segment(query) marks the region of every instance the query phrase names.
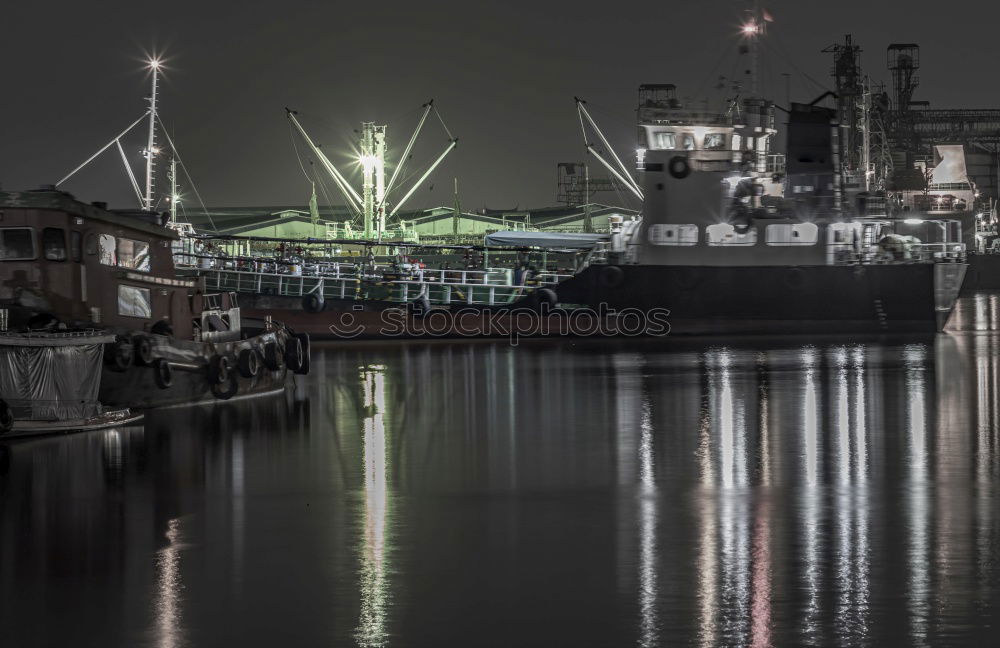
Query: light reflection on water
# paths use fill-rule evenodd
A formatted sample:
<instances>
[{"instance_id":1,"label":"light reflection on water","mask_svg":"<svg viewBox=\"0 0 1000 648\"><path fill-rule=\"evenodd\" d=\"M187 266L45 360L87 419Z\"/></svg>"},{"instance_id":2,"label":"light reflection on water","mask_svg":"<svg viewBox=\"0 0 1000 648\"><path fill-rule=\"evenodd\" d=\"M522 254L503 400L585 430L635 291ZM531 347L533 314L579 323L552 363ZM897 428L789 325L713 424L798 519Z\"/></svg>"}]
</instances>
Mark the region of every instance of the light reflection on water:
<instances>
[{"instance_id":1,"label":"light reflection on water","mask_svg":"<svg viewBox=\"0 0 1000 648\"><path fill-rule=\"evenodd\" d=\"M990 644L1000 620L1000 552L998 402L1000 342L991 334L962 334L916 343L712 344L640 341L613 343L442 344L330 347L314 358L315 375L286 398L151 413L144 428L0 445L0 626L6 635L61 645L83 635L102 645L627 645ZM57 613L64 624L43 623Z\"/></svg>"}]
</instances>

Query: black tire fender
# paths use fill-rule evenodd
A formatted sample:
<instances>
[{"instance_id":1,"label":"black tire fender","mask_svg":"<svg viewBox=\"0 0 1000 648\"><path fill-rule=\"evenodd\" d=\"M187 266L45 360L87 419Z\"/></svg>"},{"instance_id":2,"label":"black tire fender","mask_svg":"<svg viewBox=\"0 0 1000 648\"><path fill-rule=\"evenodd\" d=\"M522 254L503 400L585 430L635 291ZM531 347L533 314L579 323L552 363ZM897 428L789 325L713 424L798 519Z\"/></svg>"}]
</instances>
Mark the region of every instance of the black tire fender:
<instances>
[{"instance_id":1,"label":"black tire fender","mask_svg":"<svg viewBox=\"0 0 1000 648\"><path fill-rule=\"evenodd\" d=\"M240 351L238 358L238 369L241 376L245 378L254 378L260 373L261 361L259 352L254 348L248 348Z\"/></svg>"},{"instance_id":2,"label":"black tire fender","mask_svg":"<svg viewBox=\"0 0 1000 648\"><path fill-rule=\"evenodd\" d=\"M237 394L239 387L238 378L235 372L230 372L226 380L220 383L214 383L211 388L212 394L217 398L221 400L228 400Z\"/></svg>"},{"instance_id":3,"label":"black tire fender","mask_svg":"<svg viewBox=\"0 0 1000 648\"><path fill-rule=\"evenodd\" d=\"M537 302L538 308L541 312L546 306L549 309L555 308L558 302L558 297L555 291L549 288L543 288L538 289L534 292L534 296Z\"/></svg>"},{"instance_id":4,"label":"black tire fender","mask_svg":"<svg viewBox=\"0 0 1000 648\"><path fill-rule=\"evenodd\" d=\"M155 382L158 388L163 389L167 389L171 387L173 383L173 368L167 360L163 358L159 358L152 362L152 368Z\"/></svg>"},{"instance_id":5,"label":"black tire fender","mask_svg":"<svg viewBox=\"0 0 1000 648\"><path fill-rule=\"evenodd\" d=\"M116 342L105 344L105 360L111 370L119 372L124 372L132 366L134 358L133 348L131 344L121 339L117 339Z\"/></svg>"},{"instance_id":6,"label":"black tire fender","mask_svg":"<svg viewBox=\"0 0 1000 648\"><path fill-rule=\"evenodd\" d=\"M298 373L303 365L304 361L303 345L301 340L298 337L290 335L285 342L285 346L284 357L285 363L293 372Z\"/></svg>"},{"instance_id":7,"label":"black tire fender","mask_svg":"<svg viewBox=\"0 0 1000 648\"><path fill-rule=\"evenodd\" d=\"M208 371L208 376L210 384L215 385L223 384L229 379L230 373L230 364L227 357L220 355L214 355L209 362Z\"/></svg>"},{"instance_id":8,"label":"black tire fender","mask_svg":"<svg viewBox=\"0 0 1000 648\"><path fill-rule=\"evenodd\" d=\"M304 296L302 300L302 306L305 311L311 313L318 313L324 310L325 303L323 297L319 294L314 292Z\"/></svg>"},{"instance_id":9,"label":"black tire fender","mask_svg":"<svg viewBox=\"0 0 1000 648\"><path fill-rule=\"evenodd\" d=\"M302 352L302 361L298 369L294 369L294 373L301 375L306 375L310 372L311 366L311 344L309 336L307 333L298 333L293 336L300 341Z\"/></svg>"},{"instance_id":10,"label":"black tire fender","mask_svg":"<svg viewBox=\"0 0 1000 648\"><path fill-rule=\"evenodd\" d=\"M132 343L134 354L134 360L137 365L144 366L151 366L154 360L153 355L153 347L152 342L149 337L140 335L132 337Z\"/></svg>"},{"instance_id":11,"label":"black tire fender","mask_svg":"<svg viewBox=\"0 0 1000 648\"><path fill-rule=\"evenodd\" d=\"M276 342L272 341L265 343L263 351L264 366L269 370L275 371L281 369L283 365L283 358Z\"/></svg>"}]
</instances>

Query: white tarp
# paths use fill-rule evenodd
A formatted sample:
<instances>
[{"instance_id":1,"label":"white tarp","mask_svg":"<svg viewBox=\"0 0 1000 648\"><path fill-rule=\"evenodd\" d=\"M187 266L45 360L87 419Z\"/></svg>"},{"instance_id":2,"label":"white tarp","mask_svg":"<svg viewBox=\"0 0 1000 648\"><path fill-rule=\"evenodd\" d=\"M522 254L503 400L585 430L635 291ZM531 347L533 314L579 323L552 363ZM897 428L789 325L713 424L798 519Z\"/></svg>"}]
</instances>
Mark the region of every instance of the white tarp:
<instances>
[{"instance_id":1,"label":"white tarp","mask_svg":"<svg viewBox=\"0 0 1000 648\"><path fill-rule=\"evenodd\" d=\"M581 233L539 232L513 231L504 231L488 234L485 238L485 245L490 246L534 247L549 248L580 249L588 249L602 241L608 241L610 237L606 234Z\"/></svg>"},{"instance_id":2,"label":"white tarp","mask_svg":"<svg viewBox=\"0 0 1000 648\"><path fill-rule=\"evenodd\" d=\"M51 346L41 345L10 345L0 337L0 396L13 410L15 418L35 420L61 420L92 417L102 412L97 398L101 379L103 348L102 343Z\"/></svg>"},{"instance_id":3,"label":"white tarp","mask_svg":"<svg viewBox=\"0 0 1000 648\"><path fill-rule=\"evenodd\" d=\"M935 150L935 157L938 161L932 173L931 184L961 183L968 182L968 177L964 149L963 145L936 145Z\"/></svg>"}]
</instances>

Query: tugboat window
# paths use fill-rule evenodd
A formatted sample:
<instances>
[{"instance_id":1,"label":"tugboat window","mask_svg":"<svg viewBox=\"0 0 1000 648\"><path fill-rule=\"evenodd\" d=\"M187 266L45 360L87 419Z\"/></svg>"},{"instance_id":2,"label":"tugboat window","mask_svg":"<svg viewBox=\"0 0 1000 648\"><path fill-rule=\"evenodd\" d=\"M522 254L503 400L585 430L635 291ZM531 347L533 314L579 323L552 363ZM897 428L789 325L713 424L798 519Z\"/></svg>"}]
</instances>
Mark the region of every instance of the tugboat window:
<instances>
[{"instance_id":1,"label":"tugboat window","mask_svg":"<svg viewBox=\"0 0 1000 648\"><path fill-rule=\"evenodd\" d=\"M116 245L115 236L108 234L99 234L99 242L100 264L112 266L116 265Z\"/></svg>"},{"instance_id":2,"label":"tugboat window","mask_svg":"<svg viewBox=\"0 0 1000 648\"><path fill-rule=\"evenodd\" d=\"M85 243L85 248L86 254L91 255L97 254L98 247L97 244L97 238L95 234L91 233L86 236Z\"/></svg>"},{"instance_id":3,"label":"tugboat window","mask_svg":"<svg viewBox=\"0 0 1000 648\"><path fill-rule=\"evenodd\" d=\"M119 238L117 245L117 265L121 267L148 272L150 269L149 248L149 244L145 242L123 238Z\"/></svg>"},{"instance_id":4,"label":"tugboat window","mask_svg":"<svg viewBox=\"0 0 1000 648\"><path fill-rule=\"evenodd\" d=\"M683 145L683 150L695 150L695 143L694 136L690 134L684 134L682 139Z\"/></svg>"},{"instance_id":5,"label":"tugboat window","mask_svg":"<svg viewBox=\"0 0 1000 648\"><path fill-rule=\"evenodd\" d=\"M145 318L147 319L151 317L151 294L149 289L125 285L118 285L118 315L133 317Z\"/></svg>"},{"instance_id":6,"label":"tugboat window","mask_svg":"<svg viewBox=\"0 0 1000 648\"><path fill-rule=\"evenodd\" d=\"M44 228L42 237L44 256L45 260L56 261L65 261L67 257L64 231L60 228Z\"/></svg>"},{"instance_id":7,"label":"tugboat window","mask_svg":"<svg viewBox=\"0 0 1000 648\"><path fill-rule=\"evenodd\" d=\"M675 135L671 132L658 132L654 134L654 148L658 149L671 150L676 148Z\"/></svg>"},{"instance_id":8,"label":"tugboat window","mask_svg":"<svg viewBox=\"0 0 1000 648\"><path fill-rule=\"evenodd\" d=\"M80 232L75 230L70 232L70 247L71 257L74 262L80 262L82 258L81 241L82 236Z\"/></svg>"},{"instance_id":9,"label":"tugboat window","mask_svg":"<svg viewBox=\"0 0 1000 648\"><path fill-rule=\"evenodd\" d=\"M0 231L0 260L30 260L35 258L33 234L31 228L2 228Z\"/></svg>"}]
</instances>

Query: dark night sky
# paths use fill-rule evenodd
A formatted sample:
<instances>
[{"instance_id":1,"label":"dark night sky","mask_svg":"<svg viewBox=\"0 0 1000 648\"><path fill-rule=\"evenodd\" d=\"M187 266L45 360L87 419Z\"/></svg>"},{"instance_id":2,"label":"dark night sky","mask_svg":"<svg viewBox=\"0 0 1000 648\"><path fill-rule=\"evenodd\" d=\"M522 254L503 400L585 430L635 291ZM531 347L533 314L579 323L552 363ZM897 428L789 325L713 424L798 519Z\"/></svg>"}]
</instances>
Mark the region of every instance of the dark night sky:
<instances>
[{"instance_id":1,"label":"dark night sky","mask_svg":"<svg viewBox=\"0 0 1000 648\"><path fill-rule=\"evenodd\" d=\"M591 101L595 116L623 154L634 145L633 116L636 86L645 82L673 82L681 95L709 94L718 76L738 74L735 39L744 2L729 0L630 2L297 2L131 2L9 3L4 9L4 35L0 42L0 182L5 189L23 189L55 181L142 113L147 87L141 61L144 49L162 52L170 65L161 93L162 112L207 204L216 206L302 204L310 191L295 159L283 106L299 109L305 125L342 166L348 166L353 130L362 119L389 123L390 156L401 151L419 115L419 105L433 96L460 147L409 203L411 207L451 204L451 177L459 177L464 208L533 206L555 203L555 162L585 159L572 99L575 94ZM800 72L828 86L831 57L819 51L851 32L864 50L861 61L871 75L886 81L885 46L893 41L921 44L922 86L915 95L937 107L1000 107L996 66L1000 53L996 27L1000 4L971 0L890 2L866 0L776 0L763 3L775 17L762 65L765 91L781 104L786 96L782 72L792 73L792 100L810 100L820 92ZM84 199L130 205L128 182L112 149L98 164L67 183L67 188ZM416 160L429 160L446 142L442 131L429 122ZM138 167L142 136L125 141Z\"/></svg>"}]
</instances>

